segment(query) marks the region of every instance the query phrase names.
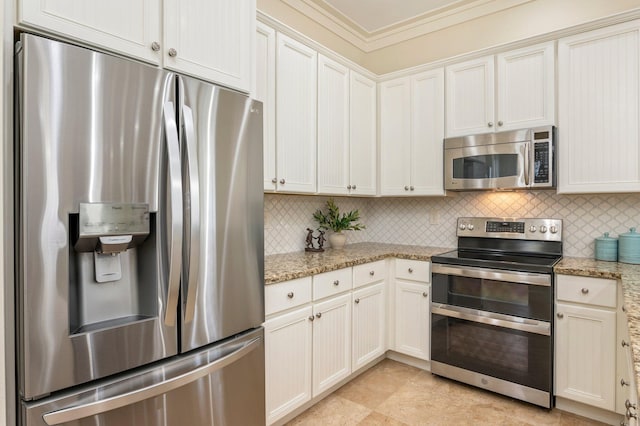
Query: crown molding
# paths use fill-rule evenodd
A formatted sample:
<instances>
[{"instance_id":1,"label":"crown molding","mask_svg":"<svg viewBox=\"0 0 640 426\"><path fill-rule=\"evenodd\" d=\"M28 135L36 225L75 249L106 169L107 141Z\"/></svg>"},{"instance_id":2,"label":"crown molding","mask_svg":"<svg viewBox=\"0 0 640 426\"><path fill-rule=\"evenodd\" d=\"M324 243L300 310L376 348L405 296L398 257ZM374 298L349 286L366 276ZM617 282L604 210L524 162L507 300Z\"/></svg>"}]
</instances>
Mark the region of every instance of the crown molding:
<instances>
[{"instance_id":1,"label":"crown molding","mask_svg":"<svg viewBox=\"0 0 640 426\"><path fill-rule=\"evenodd\" d=\"M288 5L316 22L361 50L367 53L436 31L474 19L527 3L533 0L477 0L455 7L437 10L408 20L403 23L395 24L375 32L368 32L343 15L339 17L317 4L312 0L282 0Z\"/></svg>"}]
</instances>

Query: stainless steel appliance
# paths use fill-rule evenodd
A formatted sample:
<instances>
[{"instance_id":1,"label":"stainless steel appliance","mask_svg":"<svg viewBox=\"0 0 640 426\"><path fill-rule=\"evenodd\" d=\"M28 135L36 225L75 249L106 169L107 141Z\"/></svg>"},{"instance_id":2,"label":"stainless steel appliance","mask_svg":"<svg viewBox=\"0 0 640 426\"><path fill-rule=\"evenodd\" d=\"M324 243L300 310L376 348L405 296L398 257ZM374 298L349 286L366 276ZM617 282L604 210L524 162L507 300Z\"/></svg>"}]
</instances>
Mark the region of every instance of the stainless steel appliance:
<instances>
[{"instance_id":1,"label":"stainless steel appliance","mask_svg":"<svg viewBox=\"0 0 640 426\"><path fill-rule=\"evenodd\" d=\"M19 423L25 425L159 425L264 424L263 265L262 106L245 95L164 70L24 33L17 45L17 74L16 215Z\"/></svg>"},{"instance_id":2,"label":"stainless steel appliance","mask_svg":"<svg viewBox=\"0 0 640 426\"><path fill-rule=\"evenodd\" d=\"M444 139L444 173L445 189L450 190L522 189L535 189L556 188L555 160L554 156L556 129L552 126L537 128Z\"/></svg>"},{"instance_id":3,"label":"stainless steel appliance","mask_svg":"<svg viewBox=\"0 0 640 426\"><path fill-rule=\"evenodd\" d=\"M553 267L562 257L562 220L553 219L478 218L459 218L457 223L458 249L432 257L431 350L431 372L548 408L552 407L553 330L552 326L554 287Z\"/></svg>"}]
</instances>

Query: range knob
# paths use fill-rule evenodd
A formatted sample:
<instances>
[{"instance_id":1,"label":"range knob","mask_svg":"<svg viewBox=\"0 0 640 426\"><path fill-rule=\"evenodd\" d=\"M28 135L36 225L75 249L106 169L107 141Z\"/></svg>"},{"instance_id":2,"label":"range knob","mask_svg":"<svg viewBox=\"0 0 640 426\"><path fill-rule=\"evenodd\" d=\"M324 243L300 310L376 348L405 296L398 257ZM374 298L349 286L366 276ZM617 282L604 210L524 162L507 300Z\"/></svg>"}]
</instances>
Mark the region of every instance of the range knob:
<instances>
[{"instance_id":1,"label":"range knob","mask_svg":"<svg viewBox=\"0 0 640 426\"><path fill-rule=\"evenodd\" d=\"M533 233L534 232L536 232L536 226L532 225L529 227L529 231Z\"/></svg>"},{"instance_id":2,"label":"range knob","mask_svg":"<svg viewBox=\"0 0 640 426\"><path fill-rule=\"evenodd\" d=\"M468 224L467 229L471 231L472 230L474 229L474 225L472 224Z\"/></svg>"},{"instance_id":3,"label":"range knob","mask_svg":"<svg viewBox=\"0 0 640 426\"><path fill-rule=\"evenodd\" d=\"M546 233L547 231L547 227L545 225L541 225L540 228L540 232L542 233Z\"/></svg>"},{"instance_id":4,"label":"range knob","mask_svg":"<svg viewBox=\"0 0 640 426\"><path fill-rule=\"evenodd\" d=\"M553 234L556 234L558 232L558 228L554 225L553 224L550 228L550 232Z\"/></svg>"},{"instance_id":5,"label":"range knob","mask_svg":"<svg viewBox=\"0 0 640 426\"><path fill-rule=\"evenodd\" d=\"M459 229L461 230L465 230L467 228L466 224L462 223L459 225Z\"/></svg>"}]
</instances>

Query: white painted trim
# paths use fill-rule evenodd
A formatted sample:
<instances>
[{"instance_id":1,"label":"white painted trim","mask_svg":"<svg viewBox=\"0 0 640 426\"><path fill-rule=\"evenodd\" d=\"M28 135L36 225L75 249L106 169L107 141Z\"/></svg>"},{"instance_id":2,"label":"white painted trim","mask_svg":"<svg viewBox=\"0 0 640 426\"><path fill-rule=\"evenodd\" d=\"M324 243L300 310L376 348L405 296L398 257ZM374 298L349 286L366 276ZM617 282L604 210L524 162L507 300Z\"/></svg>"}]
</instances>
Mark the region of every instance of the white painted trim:
<instances>
[{"instance_id":1,"label":"white painted trim","mask_svg":"<svg viewBox=\"0 0 640 426\"><path fill-rule=\"evenodd\" d=\"M438 11L427 13L421 17L413 18L381 28L373 32L368 31L336 10L336 14L342 16L345 20L337 18L334 14L310 0L282 0L287 4L365 52L369 52L411 39L432 32L523 4L533 0L478 0L439 12Z\"/></svg>"}]
</instances>

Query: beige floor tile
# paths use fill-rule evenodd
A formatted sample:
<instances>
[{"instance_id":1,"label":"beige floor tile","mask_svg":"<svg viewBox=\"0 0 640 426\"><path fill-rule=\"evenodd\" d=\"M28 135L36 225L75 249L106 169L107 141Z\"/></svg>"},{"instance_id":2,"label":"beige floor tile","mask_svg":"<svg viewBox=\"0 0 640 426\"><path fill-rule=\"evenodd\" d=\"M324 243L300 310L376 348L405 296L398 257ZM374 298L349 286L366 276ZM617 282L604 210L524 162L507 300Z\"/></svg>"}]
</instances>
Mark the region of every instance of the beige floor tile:
<instances>
[{"instance_id":1,"label":"beige floor tile","mask_svg":"<svg viewBox=\"0 0 640 426\"><path fill-rule=\"evenodd\" d=\"M571 413L561 412L561 415L559 425L562 426L598 426L603 425L603 423L583 417L572 414Z\"/></svg>"},{"instance_id":2,"label":"beige floor tile","mask_svg":"<svg viewBox=\"0 0 640 426\"><path fill-rule=\"evenodd\" d=\"M374 413L369 414L366 418L361 421L359 425L366 426L383 426L381 425L388 426L410 426L405 423L400 422L377 412L372 412Z\"/></svg>"},{"instance_id":3,"label":"beige floor tile","mask_svg":"<svg viewBox=\"0 0 640 426\"><path fill-rule=\"evenodd\" d=\"M333 394L327 397L306 411L295 418L287 424L293 426L301 425L302 426L344 426L357 425L372 412L370 409Z\"/></svg>"}]
</instances>

